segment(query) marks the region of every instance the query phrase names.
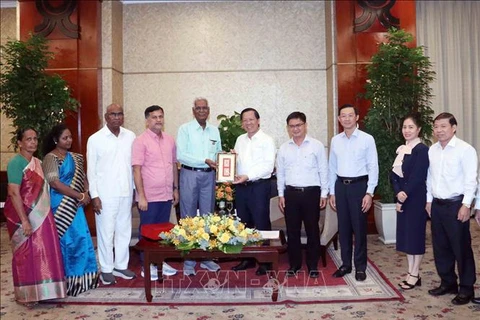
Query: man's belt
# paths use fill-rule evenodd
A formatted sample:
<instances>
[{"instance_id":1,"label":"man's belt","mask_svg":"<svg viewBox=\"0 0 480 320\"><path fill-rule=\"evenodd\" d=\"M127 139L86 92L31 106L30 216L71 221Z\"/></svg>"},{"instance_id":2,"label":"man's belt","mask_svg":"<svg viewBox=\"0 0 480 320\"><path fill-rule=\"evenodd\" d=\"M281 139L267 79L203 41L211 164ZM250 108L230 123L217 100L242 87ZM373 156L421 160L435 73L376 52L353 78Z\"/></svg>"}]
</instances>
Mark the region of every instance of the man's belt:
<instances>
[{"instance_id":1,"label":"man's belt","mask_svg":"<svg viewBox=\"0 0 480 320\"><path fill-rule=\"evenodd\" d=\"M359 182L364 181L368 181L368 175L363 175L365 176L353 177L344 177L338 176L338 178L344 185L348 185Z\"/></svg>"},{"instance_id":2,"label":"man's belt","mask_svg":"<svg viewBox=\"0 0 480 320\"><path fill-rule=\"evenodd\" d=\"M298 192L303 192L315 190L319 190L320 188L319 186L315 186L299 187L291 186L287 185L286 188L286 190Z\"/></svg>"},{"instance_id":3,"label":"man's belt","mask_svg":"<svg viewBox=\"0 0 480 320\"><path fill-rule=\"evenodd\" d=\"M464 196L465 195L459 195L451 198L443 199L438 198L434 198L433 201L440 205L448 205L452 203L462 201Z\"/></svg>"},{"instance_id":4,"label":"man's belt","mask_svg":"<svg viewBox=\"0 0 480 320\"><path fill-rule=\"evenodd\" d=\"M246 182L242 184L246 186L247 186L259 184L261 183L270 181L270 178L266 179L260 179L253 181L246 181Z\"/></svg>"},{"instance_id":5,"label":"man's belt","mask_svg":"<svg viewBox=\"0 0 480 320\"><path fill-rule=\"evenodd\" d=\"M187 166L182 164L181 167L188 170L202 172L210 172L214 169L210 168L198 168Z\"/></svg>"}]
</instances>

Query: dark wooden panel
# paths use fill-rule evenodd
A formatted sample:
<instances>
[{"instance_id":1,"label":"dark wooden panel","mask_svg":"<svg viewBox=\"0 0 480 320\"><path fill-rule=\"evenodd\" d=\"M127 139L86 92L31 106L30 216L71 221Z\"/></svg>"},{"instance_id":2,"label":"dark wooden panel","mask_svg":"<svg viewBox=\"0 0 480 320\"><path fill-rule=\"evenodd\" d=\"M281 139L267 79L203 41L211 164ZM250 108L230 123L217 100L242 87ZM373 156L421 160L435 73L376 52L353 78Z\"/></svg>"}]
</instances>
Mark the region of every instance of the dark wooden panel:
<instances>
[{"instance_id":1,"label":"dark wooden panel","mask_svg":"<svg viewBox=\"0 0 480 320\"><path fill-rule=\"evenodd\" d=\"M365 67L369 62L371 57L377 50L378 44L385 39L386 30L377 20L365 31L354 33L354 19L362 13L357 1L335 1L337 42L337 77L338 99L339 106L346 103L353 103L359 108L360 114L360 128L364 127L362 121L369 108L369 102L363 99L358 98L358 94L364 92L364 86L366 79L366 72ZM393 16L399 18L400 22L400 27L416 36L416 20L415 1L396 1L390 11ZM369 211L368 222L369 233L377 233L374 221L373 209ZM338 130L342 130L340 125Z\"/></svg>"},{"instance_id":2,"label":"dark wooden panel","mask_svg":"<svg viewBox=\"0 0 480 320\"><path fill-rule=\"evenodd\" d=\"M48 72L58 73L66 80L72 90L72 94L80 103L79 112L69 114L66 119L66 123L72 132L74 140L72 151L86 155L86 143L89 136L100 128L102 123L99 108L99 96L98 83L101 39L100 37L101 5L100 1L77 1L78 5L69 18L72 23L79 25L79 38L71 38L57 28L52 31L47 37L50 41L50 50L55 53L55 60L51 61ZM26 39L43 20L42 16L38 11L34 0L20 0L20 33L21 39ZM95 235L95 227L94 214L89 205L86 209L86 214L91 233ZM49 2L56 7L63 2L58 0Z\"/></svg>"}]
</instances>

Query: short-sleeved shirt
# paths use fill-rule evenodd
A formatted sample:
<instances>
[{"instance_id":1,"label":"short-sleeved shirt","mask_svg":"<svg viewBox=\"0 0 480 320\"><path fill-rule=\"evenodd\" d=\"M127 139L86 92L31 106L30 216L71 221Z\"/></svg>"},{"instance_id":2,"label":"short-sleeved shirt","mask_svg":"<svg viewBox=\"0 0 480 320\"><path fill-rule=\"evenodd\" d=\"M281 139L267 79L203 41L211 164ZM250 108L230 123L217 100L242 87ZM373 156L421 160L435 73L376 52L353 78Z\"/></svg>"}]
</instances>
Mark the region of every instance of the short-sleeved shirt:
<instances>
[{"instance_id":1,"label":"short-sleeved shirt","mask_svg":"<svg viewBox=\"0 0 480 320\"><path fill-rule=\"evenodd\" d=\"M141 166L141 173L145 195L147 202L167 201L173 199L173 169L177 162L175 141L171 136L163 132L161 138L150 129L146 129L145 132L138 136L133 142L132 155L132 166L138 165Z\"/></svg>"},{"instance_id":2,"label":"short-sleeved shirt","mask_svg":"<svg viewBox=\"0 0 480 320\"><path fill-rule=\"evenodd\" d=\"M23 171L28 164L29 164L28 160L21 155L17 154L10 160L7 166L7 173L8 183L20 185L22 181L24 172Z\"/></svg>"},{"instance_id":3,"label":"short-sleeved shirt","mask_svg":"<svg viewBox=\"0 0 480 320\"><path fill-rule=\"evenodd\" d=\"M187 166L199 168L210 168L205 162L206 159L216 160L216 156L221 150L221 140L218 128L207 122L204 129L196 120L194 120L180 126L177 136L177 158L180 163Z\"/></svg>"}]
</instances>

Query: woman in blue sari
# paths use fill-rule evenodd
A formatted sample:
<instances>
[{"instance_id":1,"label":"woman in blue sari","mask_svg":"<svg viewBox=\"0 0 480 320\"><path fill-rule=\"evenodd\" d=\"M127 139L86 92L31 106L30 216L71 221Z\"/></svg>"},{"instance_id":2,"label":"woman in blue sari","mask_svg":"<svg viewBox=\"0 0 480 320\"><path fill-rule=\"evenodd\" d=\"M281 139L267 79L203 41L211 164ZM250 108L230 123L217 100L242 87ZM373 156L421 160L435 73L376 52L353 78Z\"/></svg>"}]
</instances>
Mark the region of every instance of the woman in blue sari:
<instances>
[{"instance_id":1,"label":"woman in blue sari","mask_svg":"<svg viewBox=\"0 0 480 320\"><path fill-rule=\"evenodd\" d=\"M83 207L91 201L88 192L88 182L84 170L82 155L68 151L72 144L72 136L70 131L65 125L61 124L54 127L45 139L43 146L45 157L43 161L43 168L46 180L50 185L50 191L51 205L60 239L60 243L67 282L67 295L74 296L98 286L98 268L94 249L84 212Z\"/></svg>"}]
</instances>

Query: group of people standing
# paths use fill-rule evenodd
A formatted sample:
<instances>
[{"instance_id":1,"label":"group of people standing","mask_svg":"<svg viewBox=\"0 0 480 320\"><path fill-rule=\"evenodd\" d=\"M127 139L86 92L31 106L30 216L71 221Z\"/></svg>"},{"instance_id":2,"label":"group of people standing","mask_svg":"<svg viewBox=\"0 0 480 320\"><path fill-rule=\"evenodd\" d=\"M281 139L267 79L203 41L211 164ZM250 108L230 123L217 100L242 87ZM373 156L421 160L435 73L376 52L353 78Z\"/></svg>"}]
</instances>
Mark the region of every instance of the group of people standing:
<instances>
[{"instance_id":1,"label":"group of people standing","mask_svg":"<svg viewBox=\"0 0 480 320\"><path fill-rule=\"evenodd\" d=\"M477 191L476 210L476 220L480 226L480 180L477 184L477 174L478 158L475 149L470 145L456 136L457 122L453 115L445 112L436 116L433 126L434 136L438 141L429 148L421 142L422 122L417 115L408 116L404 121L402 131L406 143L398 148L391 175L391 180L396 196L397 222L397 250L407 253L408 271L406 277L399 285L403 290L409 290L421 285L420 267L425 251L425 234L427 215L431 218L432 243L435 265L441 280L440 286L428 291L430 295L437 296L448 294L457 294L451 301L453 305L462 305L471 302L480 303L480 298L474 298L475 270L475 262L471 244L470 226L471 206ZM458 269L458 277L454 269Z\"/></svg>"},{"instance_id":2,"label":"group of people standing","mask_svg":"<svg viewBox=\"0 0 480 320\"><path fill-rule=\"evenodd\" d=\"M8 165L9 196L5 206L5 214L14 252L12 265L16 300L24 304L78 294L98 286L98 278L104 285L115 284L115 277L133 280L136 276L128 267L132 224L131 209L133 200L137 203L140 216L140 230L143 225L169 221L172 207L179 202L181 217L214 212L216 156L221 150L220 130L207 121L210 111L207 98L196 98L192 106L193 120L180 126L176 139L164 132L164 109L154 104L144 111L146 130L138 136L123 127L125 113L120 105L110 104L105 111L105 126L89 138L87 144L87 175L84 171L83 156L69 151L73 135L64 125L55 126L44 142L44 164L33 156L37 148L37 134L33 128L18 130L17 139L20 152ZM260 128L260 116L257 110L248 107L241 112L242 125L246 133L238 137L233 152L237 153L237 173L234 181L236 192L235 204L238 216L247 226L263 230L271 230L270 215L271 177L276 167L279 209L284 213L287 229L289 265L287 276L295 276L302 267L301 228L303 223L307 235L306 264L310 278L319 278L318 264L320 245L319 219L321 210L329 203L338 216L342 263L332 277L342 277L352 272L352 255L356 281L364 281L367 276L367 216L378 179L378 163L376 146L372 136L358 129L358 110L352 104L339 107L338 119L344 131L331 139L329 161L322 143L307 134L307 120L304 112L292 112L286 119L288 133L291 138L276 151L274 140ZM435 119L434 132L438 142L429 149L420 140L421 124L414 114L404 120L402 132L407 142L397 150L398 155L393 165L391 178L395 191L398 211L397 250L407 252L408 272L406 279L398 285L407 291L421 284L419 269L425 249L425 230L428 212L432 219L432 237L436 267L442 281L440 287L429 291L433 295L459 293L451 302L464 305L472 298L475 279L475 267L469 231L469 208L475 196L477 156L473 148L455 136L456 121L452 114L442 113ZM83 209L91 201L95 213L99 269ZM184 275L196 275L196 261L185 260L183 270ZM237 271L255 267L255 261L247 258L231 269ZM218 271L221 267L213 261L201 261L200 267L209 271ZM175 275L178 271L165 262L161 267L163 275ZM151 280L159 279L157 265L150 265ZM270 264L259 264L256 275L266 274ZM455 261L459 268L460 285L455 274ZM477 220L480 225L480 214L477 210Z\"/></svg>"},{"instance_id":3,"label":"group of people standing","mask_svg":"<svg viewBox=\"0 0 480 320\"><path fill-rule=\"evenodd\" d=\"M39 301L77 295L98 286L98 270L94 248L83 209L90 201L89 186L84 170L83 156L67 151L71 148L72 138L71 131L62 124L54 127L47 136L43 145L45 157L42 164L34 155L38 146L37 132L32 128L18 129L16 138L20 152L9 163L7 168L8 184L8 195L4 209L13 250L12 269L16 302L28 305L34 304Z\"/></svg>"}]
</instances>

